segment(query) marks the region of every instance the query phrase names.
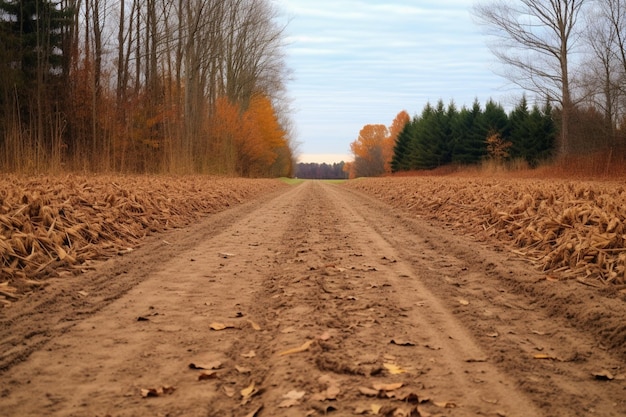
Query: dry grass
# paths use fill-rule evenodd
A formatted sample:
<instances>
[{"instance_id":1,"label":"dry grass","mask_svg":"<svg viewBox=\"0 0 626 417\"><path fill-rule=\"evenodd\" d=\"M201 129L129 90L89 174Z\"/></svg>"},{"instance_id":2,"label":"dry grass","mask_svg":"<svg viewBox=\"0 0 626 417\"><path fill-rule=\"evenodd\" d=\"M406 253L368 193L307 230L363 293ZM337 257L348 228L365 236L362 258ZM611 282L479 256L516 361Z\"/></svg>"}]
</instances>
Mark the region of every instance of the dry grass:
<instances>
[{"instance_id":1,"label":"dry grass","mask_svg":"<svg viewBox=\"0 0 626 417\"><path fill-rule=\"evenodd\" d=\"M426 217L435 218L471 232L509 243L515 247L515 251L530 258L549 276L560 279L571 278L583 279L587 282L624 285L626 281L626 194L624 181L587 182L579 181L466 177L449 176L445 177L428 177L369 179L351 182L349 186L371 194L395 206Z\"/></svg>"},{"instance_id":2,"label":"dry grass","mask_svg":"<svg viewBox=\"0 0 626 417\"><path fill-rule=\"evenodd\" d=\"M221 210L282 186L279 181L214 178L197 176L189 177L128 176L44 176L31 178L5 174L0 181L0 304L8 305L31 287L40 284L43 278L84 271L91 261L105 258L135 248L147 234L188 224L202 215Z\"/></svg>"}]
</instances>

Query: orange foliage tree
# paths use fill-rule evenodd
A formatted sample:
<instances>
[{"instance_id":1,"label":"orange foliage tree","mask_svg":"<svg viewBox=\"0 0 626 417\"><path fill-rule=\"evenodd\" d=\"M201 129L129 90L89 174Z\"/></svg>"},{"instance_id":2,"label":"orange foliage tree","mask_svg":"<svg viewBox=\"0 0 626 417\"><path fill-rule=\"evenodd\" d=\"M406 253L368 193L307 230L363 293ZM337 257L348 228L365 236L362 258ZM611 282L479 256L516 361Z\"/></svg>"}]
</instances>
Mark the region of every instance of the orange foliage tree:
<instances>
[{"instance_id":1,"label":"orange foliage tree","mask_svg":"<svg viewBox=\"0 0 626 417\"><path fill-rule=\"evenodd\" d=\"M239 175L259 177L272 176L288 176L291 172L291 152L287 139L287 135L280 123L270 99L262 94L257 94L252 97L248 109L243 112L239 105L231 102L225 97L220 97L216 102L213 114L209 126L212 141L214 145L213 150L216 165L214 170L225 173L235 172Z\"/></svg>"},{"instance_id":2,"label":"orange foliage tree","mask_svg":"<svg viewBox=\"0 0 626 417\"><path fill-rule=\"evenodd\" d=\"M410 118L407 112L403 110L396 117L389 128L381 124L368 124L362 128L357 139L350 144L351 151L354 156L354 161L344 166L344 171L348 172L350 178L354 178L364 176L376 176L391 172L391 162L393 155L396 138Z\"/></svg>"},{"instance_id":3,"label":"orange foliage tree","mask_svg":"<svg viewBox=\"0 0 626 417\"><path fill-rule=\"evenodd\" d=\"M394 153L395 144L398 136L410 120L410 117L407 111L403 110L397 114L389 128L389 134L383 143L383 152L385 164L385 173L389 174L392 172L391 163Z\"/></svg>"}]
</instances>

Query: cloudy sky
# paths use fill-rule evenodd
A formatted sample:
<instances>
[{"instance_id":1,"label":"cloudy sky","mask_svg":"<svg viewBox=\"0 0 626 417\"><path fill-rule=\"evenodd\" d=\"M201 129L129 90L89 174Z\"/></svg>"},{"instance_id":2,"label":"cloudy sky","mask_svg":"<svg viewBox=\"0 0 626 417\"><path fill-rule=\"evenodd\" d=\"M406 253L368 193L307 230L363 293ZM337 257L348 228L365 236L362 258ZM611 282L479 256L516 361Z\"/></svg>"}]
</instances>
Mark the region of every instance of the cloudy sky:
<instances>
[{"instance_id":1,"label":"cloudy sky","mask_svg":"<svg viewBox=\"0 0 626 417\"><path fill-rule=\"evenodd\" d=\"M293 72L293 79L288 85L289 96L292 100L300 160L306 162L336 162L350 158L349 144L356 139L361 128L367 124L390 124L399 111L406 110L412 116L421 111L427 102L435 103L442 98L446 104L453 100L459 106L470 106L476 97L483 105L490 97L508 107L519 98L508 82L494 73L500 68L487 47L482 30L474 21L470 12L474 0L275 0L284 17L290 19L287 28L287 63Z\"/></svg>"}]
</instances>

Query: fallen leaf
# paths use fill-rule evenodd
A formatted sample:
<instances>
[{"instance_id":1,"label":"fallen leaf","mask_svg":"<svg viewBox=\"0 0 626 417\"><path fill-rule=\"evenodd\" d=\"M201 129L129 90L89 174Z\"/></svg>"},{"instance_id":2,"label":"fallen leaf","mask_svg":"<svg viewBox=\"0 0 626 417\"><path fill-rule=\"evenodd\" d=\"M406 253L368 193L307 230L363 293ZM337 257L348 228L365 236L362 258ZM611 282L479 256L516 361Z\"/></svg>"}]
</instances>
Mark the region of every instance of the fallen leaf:
<instances>
[{"instance_id":1,"label":"fallen leaf","mask_svg":"<svg viewBox=\"0 0 626 417\"><path fill-rule=\"evenodd\" d=\"M287 399L285 400L284 400L278 404L278 408L289 408L294 406L299 405L299 401L294 399Z\"/></svg>"},{"instance_id":2,"label":"fallen leaf","mask_svg":"<svg viewBox=\"0 0 626 417\"><path fill-rule=\"evenodd\" d=\"M390 374L395 375L404 373L408 372L406 370L392 363L384 363L383 366L387 369Z\"/></svg>"},{"instance_id":3,"label":"fallen leaf","mask_svg":"<svg viewBox=\"0 0 626 417\"><path fill-rule=\"evenodd\" d=\"M305 391L299 391L293 390L287 393L288 394L283 395L283 398L288 399L293 399L298 400L303 398L305 394Z\"/></svg>"},{"instance_id":4,"label":"fallen leaf","mask_svg":"<svg viewBox=\"0 0 626 417\"><path fill-rule=\"evenodd\" d=\"M247 320L248 322L255 331L260 331L261 329L261 327L255 322L251 320Z\"/></svg>"},{"instance_id":5,"label":"fallen leaf","mask_svg":"<svg viewBox=\"0 0 626 417\"><path fill-rule=\"evenodd\" d=\"M144 398L153 397L157 397L158 395L156 389L141 389L141 396Z\"/></svg>"},{"instance_id":6,"label":"fallen leaf","mask_svg":"<svg viewBox=\"0 0 626 417\"><path fill-rule=\"evenodd\" d=\"M318 378L318 382L328 387L323 391L312 395L310 400L316 401L320 401L335 400L341 391L336 380L328 375L323 375Z\"/></svg>"},{"instance_id":7,"label":"fallen leaf","mask_svg":"<svg viewBox=\"0 0 626 417\"><path fill-rule=\"evenodd\" d=\"M189 364L189 368L195 370L216 370L221 369L222 365L223 364L219 361L215 361L204 364L200 364L191 363Z\"/></svg>"},{"instance_id":8,"label":"fallen leaf","mask_svg":"<svg viewBox=\"0 0 626 417\"><path fill-rule=\"evenodd\" d=\"M240 392L242 399L242 404L246 404L252 396L258 392L258 390L257 390L254 382L252 382L248 387L240 391Z\"/></svg>"},{"instance_id":9,"label":"fallen leaf","mask_svg":"<svg viewBox=\"0 0 626 417\"><path fill-rule=\"evenodd\" d=\"M323 341L327 341L328 340L332 337L331 334L327 331L322 334L323 335L318 336L318 339Z\"/></svg>"},{"instance_id":10,"label":"fallen leaf","mask_svg":"<svg viewBox=\"0 0 626 417\"><path fill-rule=\"evenodd\" d=\"M84 297L86 297L90 294L86 291L78 291L78 294Z\"/></svg>"},{"instance_id":11,"label":"fallen leaf","mask_svg":"<svg viewBox=\"0 0 626 417\"><path fill-rule=\"evenodd\" d=\"M462 299L460 301L459 299L459 304L464 305L462 306L467 306L471 303L469 301Z\"/></svg>"},{"instance_id":12,"label":"fallen leaf","mask_svg":"<svg viewBox=\"0 0 626 417\"><path fill-rule=\"evenodd\" d=\"M370 397L374 397L378 396L380 391L378 390L366 387L359 387L358 389L360 393L366 396Z\"/></svg>"},{"instance_id":13,"label":"fallen leaf","mask_svg":"<svg viewBox=\"0 0 626 417\"><path fill-rule=\"evenodd\" d=\"M251 373L251 369L249 368L239 366L235 366L235 367L238 372L238 373L245 374Z\"/></svg>"},{"instance_id":14,"label":"fallen leaf","mask_svg":"<svg viewBox=\"0 0 626 417\"><path fill-rule=\"evenodd\" d=\"M392 344L394 344L400 346L415 346L415 343L412 342L408 340L400 339L393 339L389 342Z\"/></svg>"},{"instance_id":15,"label":"fallen leaf","mask_svg":"<svg viewBox=\"0 0 626 417\"><path fill-rule=\"evenodd\" d=\"M288 393L284 395L283 396L284 400L277 406L280 408L288 408L299 404L299 400L303 398L305 394L305 391L297 391L293 390Z\"/></svg>"},{"instance_id":16,"label":"fallen leaf","mask_svg":"<svg viewBox=\"0 0 626 417\"><path fill-rule=\"evenodd\" d=\"M404 383L398 382L400 383L381 384L383 383L374 384L372 385L374 389L378 390L379 391L391 391L396 390L402 387Z\"/></svg>"},{"instance_id":17,"label":"fallen leaf","mask_svg":"<svg viewBox=\"0 0 626 417\"><path fill-rule=\"evenodd\" d=\"M596 380L607 381L611 381L615 379L615 376L607 370L603 370L603 371L591 373Z\"/></svg>"},{"instance_id":18,"label":"fallen leaf","mask_svg":"<svg viewBox=\"0 0 626 417\"><path fill-rule=\"evenodd\" d=\"M232 398L235 394L235 389L231 387L227 386L224 386L223 389L225 394L230 398Z\"/></svg>"},{"instance_id":19,"label":"fallen leaf","mask_svg":"<svg viewBox=\"0 0 626 417\"><path fill-rule=\"evenodd\" d=\"M413 403L417 404L427 402L427 399L423 398L424 399L420 399L417 393L409 391L408 392L395 394L392 396L397 400L408 403Z\"/></svg>"},{"instance_id":20,"label":"fallen leaf","mask_svg":"<svg viewBox=\"0 0 626 417\"><path fill-rule=\"evenodd\" d=\"M548 354L535 354L534 357L534 359L543 360L555 360L556 358Z\"/></svg>"},{"instance_id":21,"label":"fallen leaf","mask_svg":"<svg viewBox=\"0 0 626 417\"><path fill-rule=\"evenodd\" d=\"M245 353L241 353L243 354L239 355L245 358L253 358L257 355L256 354L254 350L249 351L251 352Z\"/></svg>"},{"instance_id":22,"label":"fallen leaf","mask_svg":"<svg viewBox=\"0 0 626 417\"><path fill-rule=\"evenodd\" d=\"M433 404L436 406L440 408L448 408L448 409L452 408L456 408L458 406L454 403L450 402L439 402L433 401Z\"/></svg>"},{"instance_id":23,"label":"fallen leaf","mask_svg":"<svg viewBox=\"0 0 626 417\"><path fill-rule=\"evenodd\" d=\"M216 322L214 322L210 324L210 329L215 331L219 331L227 329L234 328L235 326L231 324L227 324Z\"/></svg>"},{"instance_id":24,"label":"fallen leaf","mask_svg":"<svg viewBox=\"0 0 626 417\"><path fill-rule=\"evenodd\" d=\"M381 409L382 409L382 405L376 404L372 404L371 407L372 414L377 415L379 414Z\"/></svg>"},{"instance_id":25,"label":"fallen leaf","mask_svg":"<svg viewBox=\"0 0 626 417\"><path fill-rule=\"evenodd\" d=\"M141 395L143 398L156 397L173 394L172 393L175 391L175 387L171 386L160 386L162 387L155 388L141 389Z\"/></svg>"},{"instance_id":26,"label":"fallen leaf","mask_svg":"<svg viewBox=\"0 0 626 417\"><path fill-rule=\"evenodd\" d=\"M216 371L203 371L203 372L199 374L198 379L199 381L211 379L215 379L217 376L217 375Z\"/></svg>"},{"instance_id":27,"label":"fallen leaf","mask_svg":"<svg viewBox=\"0 0 626 417\"><path fill-rule=\"evenodd\" d=\"M313 340L309 340L302 345L298 347L286 350L279 353L280 356L290 355L291 354L300 353L308 350L314 341Z\"/></svg>"}]
</instances>

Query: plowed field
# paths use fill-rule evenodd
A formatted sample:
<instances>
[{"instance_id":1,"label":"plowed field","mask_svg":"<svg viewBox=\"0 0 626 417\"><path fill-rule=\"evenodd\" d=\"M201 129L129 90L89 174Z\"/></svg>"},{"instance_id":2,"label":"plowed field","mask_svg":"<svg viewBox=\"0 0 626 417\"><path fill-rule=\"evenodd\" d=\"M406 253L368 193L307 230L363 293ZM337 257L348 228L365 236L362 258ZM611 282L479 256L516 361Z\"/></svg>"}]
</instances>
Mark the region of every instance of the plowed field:
<instances>
[{"instance_id":1,"label":"plowed field","mask_svg":"<svg viewBox=\"0 0 626 417\"><path fill-rule=\"evenodd\" d=\"M123 232L98 261L82 260L67 240L55 240L46 234L61 216L67 227L86 223L78 235L94 246L107 244L88 241L100 222L67 216L73 201L44 220L49 201L40 194L42 205L21 201L35 232L55 244L42 252L61 269L30 276L40 268L3 251L9 263L5 271L7 307L0 309L0 416L302 416L329 415L438 416L621 416L626 414L626 304L623 292L623 210L618 203L625 193L615 184L583 183L546 188L551 184L457 179L368 179L337 185L313 181L287 187L277 182L229 182L239 197L230 208L188 210L176 228L158 227L148 219L130 241ZM177 209L186 197L172 197L171 179L154 179L151 187L136 186L136 198L119 196L121 206L154 214ZM103 219L109 214L104 191L87 204ZM210 190L210 182L199 182L185 190L191 202ZM157 191L156 208L147 210L146 193ZM227 186L220 199L230 198ZM569 205L568 186L575 201Z\"/></svg>"}]
</instances>

